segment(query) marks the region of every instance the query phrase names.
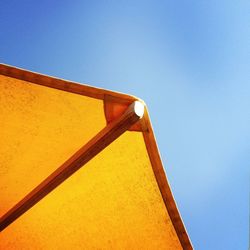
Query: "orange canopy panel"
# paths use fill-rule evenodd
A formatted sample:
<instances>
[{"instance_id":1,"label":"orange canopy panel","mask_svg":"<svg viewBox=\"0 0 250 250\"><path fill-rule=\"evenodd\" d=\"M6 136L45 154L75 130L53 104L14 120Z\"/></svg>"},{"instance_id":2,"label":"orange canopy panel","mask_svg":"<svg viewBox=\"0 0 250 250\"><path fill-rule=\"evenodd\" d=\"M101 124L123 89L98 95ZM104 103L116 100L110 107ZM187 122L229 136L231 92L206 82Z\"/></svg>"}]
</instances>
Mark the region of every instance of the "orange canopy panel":
<instances>
[{"instance_id":1,"label":"orange canopy panel","mask_svg":"<svg viewBox=\"0 0 250 250\"><path fill-rule=\"evenodd\" d=\"M193 249L175 203L163 169L147 111L143 102L134 97L46 76L1 64L0 69L0 231L0 249Z\"/></svg>"}]
</instances>

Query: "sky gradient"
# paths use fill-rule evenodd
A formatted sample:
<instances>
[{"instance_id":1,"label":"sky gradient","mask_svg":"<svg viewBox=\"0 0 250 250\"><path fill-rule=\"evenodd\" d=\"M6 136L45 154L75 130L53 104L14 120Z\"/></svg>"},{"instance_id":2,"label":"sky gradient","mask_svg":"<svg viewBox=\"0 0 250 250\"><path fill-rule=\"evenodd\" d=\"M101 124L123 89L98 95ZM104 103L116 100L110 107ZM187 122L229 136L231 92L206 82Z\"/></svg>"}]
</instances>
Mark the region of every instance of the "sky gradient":
<instances>
[{"instance_id":1,"label":"sky gradient","mask_svg":"<svg viewBox=\"0 0 250 250\"><path fill-rule=\"evenodd\" d=\"M250 14L250 2L241 0L235 1L191 1L63 1L28 1L11 1L1 0L0 5L0 54L1 62L33 71L134 95L144 100L148 107L166 172L181 214L195 249L247 249L249 236L250 125Z\"/></svg>"}]
</instances>

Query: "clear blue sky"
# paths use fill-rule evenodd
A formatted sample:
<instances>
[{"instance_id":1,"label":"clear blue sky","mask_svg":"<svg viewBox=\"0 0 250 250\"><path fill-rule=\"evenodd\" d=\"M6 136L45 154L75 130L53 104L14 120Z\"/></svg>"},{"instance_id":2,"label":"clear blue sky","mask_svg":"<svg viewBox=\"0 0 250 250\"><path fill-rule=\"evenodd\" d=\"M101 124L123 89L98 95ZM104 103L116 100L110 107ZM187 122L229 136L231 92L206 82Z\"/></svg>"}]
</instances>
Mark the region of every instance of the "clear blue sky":
<instances>
[{"instance_id":1,"label":"clear blue sky","mask_svg":"<svg viewBox=\"0 0 250 250\"><path fill-rule=\"evenodd\" d=\"M250 2L246 0L231 1L227 0L167 1L63 1L48 0L38 1L26 0L22 1L0 0L0 57L2 62L46 74L81 82L100 87L132 94L144 99L148 106L164 164L170 183L189 235L196 249L248 249L250 146Z\"/></svg>"}]
</instances>

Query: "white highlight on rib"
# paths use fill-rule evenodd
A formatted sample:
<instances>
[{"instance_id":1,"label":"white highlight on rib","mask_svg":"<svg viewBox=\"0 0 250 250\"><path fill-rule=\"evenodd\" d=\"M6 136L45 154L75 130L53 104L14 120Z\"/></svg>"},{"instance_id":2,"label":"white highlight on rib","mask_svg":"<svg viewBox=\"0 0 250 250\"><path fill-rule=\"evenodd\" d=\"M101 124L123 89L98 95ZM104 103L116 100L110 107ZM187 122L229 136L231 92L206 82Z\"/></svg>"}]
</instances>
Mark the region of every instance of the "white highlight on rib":
<instances>
[{"instance_id":1,"label":"white highlight on rib","mask_svg":"<svg viewBox=\"0 0 250 250\"><path fill-rule=\"evenodd\" d=\"M134 107L134 111L138 117L142 118L144 114L144 105L143 103L139 101L135 101Z\"/></svg>"}]
</instances>

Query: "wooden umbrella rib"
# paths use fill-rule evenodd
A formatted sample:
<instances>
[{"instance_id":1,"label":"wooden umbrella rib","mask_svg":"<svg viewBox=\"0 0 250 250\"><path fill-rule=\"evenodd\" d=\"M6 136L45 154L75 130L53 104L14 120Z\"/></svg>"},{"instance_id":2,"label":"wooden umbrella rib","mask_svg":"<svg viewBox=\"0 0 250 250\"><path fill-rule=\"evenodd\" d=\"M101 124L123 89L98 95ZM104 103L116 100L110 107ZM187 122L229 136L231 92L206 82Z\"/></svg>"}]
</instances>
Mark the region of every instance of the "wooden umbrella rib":
<instances>
[{"instance_id":1,"label":"wooden umbrella rib","mask_svg":"<svg viewBox=\"0 0 250 250\"><path fill-rule=\"evenodd\" d=\"M132 103L122 115L103 129L87 143L50 175L28 194L13 207L5 214L0 218L0 231L4 230L5 228L33 206L64 181L106 147L127 130L134 124L143 116L143 112L137 110L138 105L144 110L144 105L136 101Z\"/></svg>"},{"instance_id":2,"label":"wooden umbrella rib","mask_svg":"<svg viewBox=\"0 0 250 250\"><path fill-rule=\"evenodd\" d=\"M145 126L149 129L143 132L144 139L147 150L151 163L154 174L160 191L167 210L170 217L173 225L178 236L183 249L191 250L193 249L191 240L190 240L182 220L181 216L179 212L173 195L163 167L160 155L158 149L155 137L154 136L153 129L151 125L149 115L145 107L144 120L146 122Z\"/></svg>"}]
</instances>

